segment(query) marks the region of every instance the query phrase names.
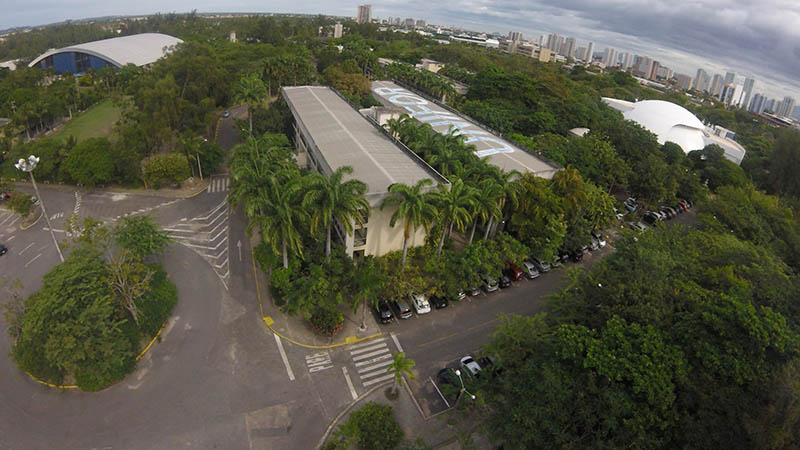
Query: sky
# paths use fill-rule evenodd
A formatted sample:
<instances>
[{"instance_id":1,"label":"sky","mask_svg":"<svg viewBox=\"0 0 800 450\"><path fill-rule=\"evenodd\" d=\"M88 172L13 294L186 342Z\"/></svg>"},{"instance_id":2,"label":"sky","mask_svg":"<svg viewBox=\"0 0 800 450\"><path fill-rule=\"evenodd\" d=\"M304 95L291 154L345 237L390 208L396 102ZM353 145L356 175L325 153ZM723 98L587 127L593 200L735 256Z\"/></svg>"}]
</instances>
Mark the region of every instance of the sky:
<instances>
[{"instance_id":1,"label":"sky","mask_svg":"<svg viewBox=\"0 0 800 450\"><path fill-rule=\"evenodd\" d=\"M579 47L593 41L596 53L608 46L651 57L678 72L694 77L699 67L710 73L736 72L738 81L743 82L745 75L757 79L755 91L781 100L786 94L800 100L800 2L792 0L562 0L549 2L533 0L461 0L449 2L432 2L428 0L372 0L372 18L411 17L442 25L455 25L476 31L506 33L511 30L522 31L527 39L554 32L577 38ZM159 12L186 12L194 9L200 12L288 12L355 16L359 2L304 0L140 0L136 2L108 0L14 0L0 0L0 29L45 24L66 20L110 15L147 14Z\"/></svg>"}]
</instances>

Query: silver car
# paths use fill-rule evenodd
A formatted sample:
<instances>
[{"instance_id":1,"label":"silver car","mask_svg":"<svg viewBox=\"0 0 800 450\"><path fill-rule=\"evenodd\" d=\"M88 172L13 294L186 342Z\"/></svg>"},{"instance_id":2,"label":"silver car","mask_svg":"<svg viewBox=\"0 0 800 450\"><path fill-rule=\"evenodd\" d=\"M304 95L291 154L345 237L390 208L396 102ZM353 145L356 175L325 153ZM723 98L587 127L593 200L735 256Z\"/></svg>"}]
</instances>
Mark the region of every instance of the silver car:
<instances>
[{"instance_id":1,"label":"silver car","mask_svg":"<svg viewBox=\"0 0 800 450\"><path fill-rule=\"evenodd\" d=\"M494 292L498 290L499 286L497 280L492 277L488 276L484 276L486 277L483 277L483 289L488 293Z\"/></svg>"},{"instance_id":2,"label":"silver car","mask_svg":"<svg viewBox=\"0 0 800 450\"><path fill-rule=\"evenodd\" d=\"M537 270L541 273L545 273L550 271L551 267L549 263L542 261L537 258L531 258L531 262L536 266Z\"/></svg>"},{"instance_id":3,"label":"silver car","mask_svg":"<svg viewBox=\"0 0 800 450\"><path fill-rule=\"evenodd\" d=\"M523 269L528 279L534 279L539 277L540 275L539 271L533 263L529 261L525 261L523 265L524 267Z\"/></svg>"}]
</instances>

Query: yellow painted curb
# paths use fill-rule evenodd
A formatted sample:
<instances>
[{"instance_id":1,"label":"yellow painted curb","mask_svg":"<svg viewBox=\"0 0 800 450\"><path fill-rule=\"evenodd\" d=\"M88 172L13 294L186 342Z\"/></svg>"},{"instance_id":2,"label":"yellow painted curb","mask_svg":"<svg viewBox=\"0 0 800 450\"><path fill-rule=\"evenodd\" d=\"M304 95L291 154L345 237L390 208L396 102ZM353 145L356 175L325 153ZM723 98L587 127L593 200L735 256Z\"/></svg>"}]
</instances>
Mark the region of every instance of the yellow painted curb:
<instances>
[{"instance_id":1,"label":"yellow painted curb","mask_svg":"<svg viewBox=\"0 0 800 450\"><path fill-rule=\"evenodd\" d=\"M209 182L204 184L206 185L201 189L196 192L183 197L181 198L186 199L190 199L195 197L201 194L207 190L210 183L210 181ZM206 180L210 180L210 178L211 177L206 177Z\"/></svg>"},{"instance_id":2,"label":"yellow painted curb","mask_svg":"<svg viewBox=\"0 0 800 450\"><path fill-rule=\"evenodd\" d=\"M26 230L36 225L43 215L43 212L41 208L40 209L40 214L38 218L30 225L26 227L22 227L20 224L20 230Z\"/></svg>"},{"instance_id":3,"label":"yellow painted curb","mask_svg":"<svg viewBox=\"0 0 800 450\"><path fill-rule=\"evenodd\" d=\"M360 342L377 338L383 336L383 333L379 333L361 338L354 336L347 337L343 343L334 344L321 346L306 344L299 342L287 337L280 333L272 327L275 321L269 316L264 316L262 298L260 294L257 271L255 263L255 258L251 249L251 259L254 275L254 279L256 286L260 314L265 324L272 333L293 344L302 347L312 349L328 349L342 347Z\"/></svg>"},{"instance_id":4,"label":"yellow painted curb","mask_svg":"<svg viewBox=\"0 0 800 450\"><path fill-rule=\"evenodd\" d=\"M136 361L139 361L146 353L156 341L160 336L161 333L165 327L169 320L170 319L167 319L154 337L148 344L140 353L136 358Z\"/></svg>"},{"instance_id":5,"label":"yellow painted curb","mask_svg":"<svg viewBox=\"0 0 800 450\"><path fill-rule=\"evenodd\" d=\"M63 389L78 389L78 385L58 385L46 382L37 378L31 374L27 372L25 372L28 376L38 383L52 388Z\"/></svg>"}]
</instances>

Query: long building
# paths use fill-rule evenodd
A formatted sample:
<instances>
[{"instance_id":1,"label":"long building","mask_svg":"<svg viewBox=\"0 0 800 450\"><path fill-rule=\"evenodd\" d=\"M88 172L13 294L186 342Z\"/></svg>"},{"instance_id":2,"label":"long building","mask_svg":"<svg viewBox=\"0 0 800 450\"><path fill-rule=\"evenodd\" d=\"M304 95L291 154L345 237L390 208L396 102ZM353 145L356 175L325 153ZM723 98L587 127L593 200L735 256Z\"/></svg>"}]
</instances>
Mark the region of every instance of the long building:
<instances>
[{"instance_id":1,"label":"long building","mask_svg":"<svg viewBox=\"0 0 800 450\"><path fill-rule=\"evenodd\" d=\"M105 66L113 66L119 68L128 64L133 64L137 66L145 66L151 64L167 54L175 46L183 42L181 39L158 33L144 33L135 35L119 37L90 42L48 51L31 61L28 67L38 67L44 69L52 69L57 73L63 73L68 72L74 74L82 73L89 69L99 69Z\"/></svg>"},{"instance_id":2,"label":"long building","mask_svg":"<svg viewBox=\"0 0 800 450\"><path fill-rule=\"evenodd\" d=\"M396 110L409 115L417 120L431 125L435 131L445 134L454 129L461 135L466 136L465 142L474 146L476 156L488 158L488 162L506 171L516 170L522 173L529 172L541 177L551 179L559 167L541 157L535 155L485 129L475 122L434 102L426 99L390 81L373 81L372 86L373 95L386 106L394 106ZM376 122L383 123L390 117L376 117Z\"/></svg>"},{"instance_id":3,"label":"long building","mask_svg":"<svg viewBox=\"0 0 800 450\"><path fill-rule=\"evenodd\" d=\"M411 186L424 179L431 179L433 183L432 190L441 185L449 186L449 182L414 153L393 138L374 122L360 114L342 97L330 87L310 86L282 87L282 93L294 118L294 139L298 154L298 165L329 175L342 166L350 166L354 171L345 179L358 179L367 185L366 197L371 207L364 227L355 229L352 234L346 234L339 224L335 227L339 240L345 244L348 254L356 258L366 255L378 256L403 248L404 234L402 221L391 228L390 220L395 208L380 209L381 203L389 195L388 188L395 183L402 183ZM426 234L424 229L418 229L409 239L409 246L424 245Z\"/></svg>"}]
</instances>

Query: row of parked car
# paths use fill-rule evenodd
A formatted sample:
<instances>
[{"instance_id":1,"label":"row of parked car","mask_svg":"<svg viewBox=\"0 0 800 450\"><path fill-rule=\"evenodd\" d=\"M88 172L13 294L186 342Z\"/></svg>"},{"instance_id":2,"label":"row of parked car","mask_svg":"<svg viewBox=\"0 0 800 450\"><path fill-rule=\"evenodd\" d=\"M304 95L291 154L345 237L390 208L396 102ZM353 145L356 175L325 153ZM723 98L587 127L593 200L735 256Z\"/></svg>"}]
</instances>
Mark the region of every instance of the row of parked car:
<instances>
[{"instance_id":1,"label":"row of parked car","mask_svg":"<svg viewBox=\"0 0 800 450\"><path fill-rule=\"evenodd\" d=\"M645 230L648 225L653 226L657 223L661 222L665 220L670 220L687 211L694 206L689 200L680 200L675 206L664 205L658 210L646 211L641 217L641 221L635 222L627 222L627 225L632 229L640 232ZM625 207L630 209L630 205L633 205L632 213L638 209L635 199L629 198L624 203Z\"/></svg>"},{"instance_id":2,"label":"row of parked car","mask_svg":"<svg viewBox=\"0 0 800 450\"><path fill-rule=\"evenodd\" d=\"M606 241L603 235L597 231L593 231L591 235L591 243L583 248L572 252L560 251L555 260L550 263L538 258L532 257L525 261L522 268L512 264L508 264L499 279L489 275L484 275L481 279L482 285L468 287L458 292L451 300L457 301L463 300L468 296L478 296L482 291L488 294L511 286L513 281L518 281L524 278L532 280L569 260L580 261L584 251L596 250L606 246ZM429 300L425 295L412 292L405 299L379 302L375 311L380 323L387 324L393 322L395 318L410 319L414 314L423 315L430 313L434 309L446 308L450 304L450 299L444 296L432 296Z\"/></svg>"},{"instance_id":3,"label":"row of parked car","mask_svg":"<svg viewBox=\"0 0 800 450\"><path fill-rule=\"evenodd\" d=\"M444 368L439 371L437 375L437 381L441 384L448 384L458 388L462 387L462 382L465 378L470 379L479 378L485 376L485 374L494 375L499 375L501 370L495 363L494 359L489 356L481 357L476 360L471 356L467 355L460 359L458 368ZM463 376L464 378L458 379Z\"/></svg>"}]
</instances>

